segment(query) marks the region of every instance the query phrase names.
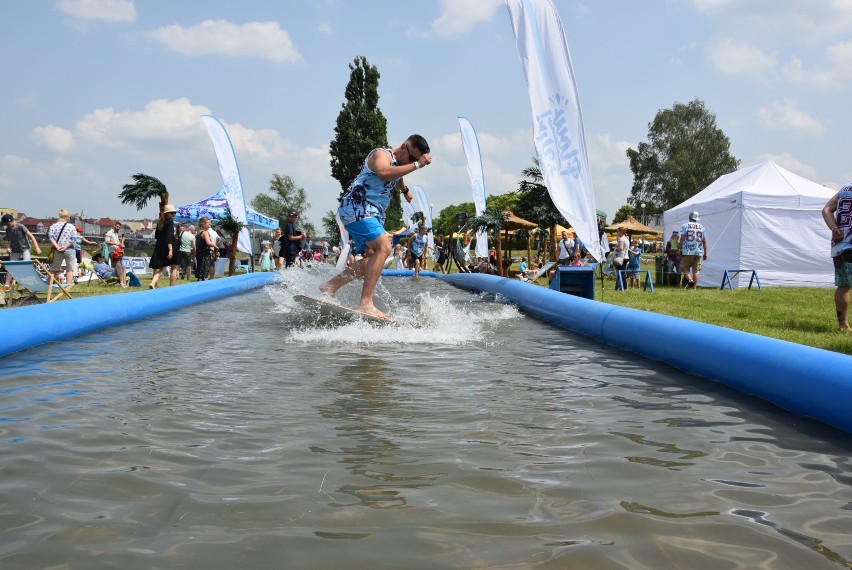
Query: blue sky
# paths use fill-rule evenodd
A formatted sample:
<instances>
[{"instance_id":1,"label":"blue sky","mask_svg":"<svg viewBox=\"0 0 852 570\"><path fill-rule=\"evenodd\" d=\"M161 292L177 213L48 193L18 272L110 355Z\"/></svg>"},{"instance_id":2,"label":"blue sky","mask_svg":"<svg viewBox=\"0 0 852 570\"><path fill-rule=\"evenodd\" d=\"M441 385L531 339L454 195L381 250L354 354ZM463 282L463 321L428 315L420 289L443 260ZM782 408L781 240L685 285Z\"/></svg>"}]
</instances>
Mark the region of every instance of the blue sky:
<instances>
[{"instance_id":1,"label":"blue sky","mask_svg":"<svg viewBox=\"0 0 852 570\"><path fill-rule=\"evenodd\" d=\"M2 3L0 25L2 88L0 92L0 207L14 208L34 216L52 216L61 207L95 217L143 218L157 214L153 204L141 212L120 203L116 195L137 171L155 176L168 185L174 204L190 203L214 193L221 185L217 163L199 115L212 114L225 123L234 144L248 200L267 189L272 173L289 175L306 190L312 207L306 215L315 225L334 206L340 187L330 174L328 150L353 58L363 55L380 70L380 107L387 118L390 143L396 146L412 133L423 134L432 145L434 164L407 178L425 189L436 210L472 199L456 116L466 116L479 133L488 195L514 190L533 153L530 106L506 8L501 0L421 0L417 2L220 0L34 0ZM714 112L743 167L767 160L835 189L852 179L850 92L852 73L852 0L605 0L581 2L556 0L572 55L582 105L597 206L611 216L626 200L633 180L624 151L647 138L647 126L658 110L699 97Z\"/></svg>"}]
</instances>

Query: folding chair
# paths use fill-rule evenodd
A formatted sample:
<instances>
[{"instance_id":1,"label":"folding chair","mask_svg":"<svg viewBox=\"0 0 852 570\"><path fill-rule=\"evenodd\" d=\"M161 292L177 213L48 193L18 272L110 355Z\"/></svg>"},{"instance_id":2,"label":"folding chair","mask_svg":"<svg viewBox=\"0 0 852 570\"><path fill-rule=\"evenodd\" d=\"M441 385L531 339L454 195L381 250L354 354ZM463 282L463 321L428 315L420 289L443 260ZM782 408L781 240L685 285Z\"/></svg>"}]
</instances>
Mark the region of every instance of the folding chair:
<instances>
[{"instance_id":1,"label":"folding chair","mask_svg":"<svg viewBox=\"0 0 852 570\"><path fill-rule=\"evenodd\" d=\"M54 275L39 260L20 260L16 261L1 261L7 272L14 280L8 299L9 307L22 304L28 301L34 301L38 303L55 301L65 296L69 299L73 299L69 292L73 285L63 286L56 282Z\"/></svg>"},{"instance_id":2,"label":"folding chair","mask_svg":"<svg viewBox=\"0 0 852 570\"><path fill-rule=\"evenodd\" d=\"M611 255L606 256L603 263L600 264L601 270L601 279L616 279L616 271L614 267L612 257L612 253Z\"/></svg>"},{"instance_id":3,"label":"folding chair","mask_svg":"<svg viewBox=\"0 0 852 570\"><path fill-rule=\"evenodd\" d=\"M518 276L521 280L533 283L543 275L557 263L554 262L549 262L542 266L533 276L528 278L522 274Z\"/></svg>"},{"instance_id":4,"label":"folding chair","mask_svg":"<svg viewBox=\"0 0 852 570\"><path fill-rule=\"evenodd\" d=\"M116 285L120 283L119 279L117 275L110 276L105 279L102 277L92 268L91 272L87 276L88 280L87 286L91 286L91 283L94 281L107 286L111 286Z\"/></svg>"}]
</instances>

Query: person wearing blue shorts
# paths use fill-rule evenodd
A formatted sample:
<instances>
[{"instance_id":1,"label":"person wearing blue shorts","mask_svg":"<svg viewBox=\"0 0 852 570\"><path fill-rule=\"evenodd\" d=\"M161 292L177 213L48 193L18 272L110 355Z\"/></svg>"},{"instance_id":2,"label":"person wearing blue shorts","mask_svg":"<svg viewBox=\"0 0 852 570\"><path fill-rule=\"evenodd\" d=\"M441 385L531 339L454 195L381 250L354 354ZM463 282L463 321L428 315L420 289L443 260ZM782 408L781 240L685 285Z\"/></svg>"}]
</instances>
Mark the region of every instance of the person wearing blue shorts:
<instances>
[{"instance_id":1,"label":"person wearing blue shorts","mask_svg":"<svg viewBox=\"0 0 852 570\"><path fill-rule=\"evenodd\" d=\"M384 264L391 250L391 243L384 228L385 213L390 201L390 192L397 187L410 203L411 195L402 177L432 163L429 145L421 135L410 135L397 149L378 148L371 151L366 158L360 172L340 199L338 214L350 236L354 253L360 253L363 257L352 264L345 270L319 287L322 293L333 297L340 288L357 278L363 278L363 286L357 310L375 316L386 319L390 316L376 308L373 297Z\"/></svg>"}]
</instances>

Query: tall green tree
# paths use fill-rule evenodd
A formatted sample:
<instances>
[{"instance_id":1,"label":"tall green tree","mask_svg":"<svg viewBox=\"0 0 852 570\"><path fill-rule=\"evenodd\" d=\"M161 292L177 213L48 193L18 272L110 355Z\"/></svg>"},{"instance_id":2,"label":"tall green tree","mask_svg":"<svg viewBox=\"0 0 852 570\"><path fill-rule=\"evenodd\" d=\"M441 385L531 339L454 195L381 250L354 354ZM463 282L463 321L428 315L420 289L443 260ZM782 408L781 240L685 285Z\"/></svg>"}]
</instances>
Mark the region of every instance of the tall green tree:
<instances>
[{"instance_id":1,"label":"tall green tree","mask_svg":"<svg viewBox=\"0 0 852 570\"><path fill-rule=\"evenodd\" d=\"M509 210L521 217L516 211L519 199L519 195L514 192L508 192L503 194L488 196L486 198L486 209L492 209Z\"/></svg>"},{"instance_id":2,"label":"tall green tree","mask_svg":"<svg viewBox=\"0 0 852 570\"><path fill-rule=\"evenodd\" d=\"M466 202L461 204L448 206L441 210L437 216L433 220L433 233L441 235L450 235L459 228L459 215L463 215L468 219L472 220L475 216L475 206L473 202Z\"/></svg>"},{"instance_id":3,"label":"tall green tree","mask_svg":"<svg viewBox=\"0 0 852 570\"><path fill-rule=\"evenodd\" d=\"M336 211L330 209L323 217L321 221L322 227L326 235L331 246L337 246L341 241L341 234L339 226L336 219Z\"/></svg>"},{"instance_id":4,"label":"tall green tree","mask_svg":"<svg viewBox=\"0 0 852 570\"><path fill-rule=\"evenodd\" d=\"M635 208L645 202L645 213L660 213L677 205L696 194L720 176L735 171L741 162L730 153L730 140L716 124L716 116L706 108L703 101L697 98L687 103L675 103L672 108L658 111L654 119L648 126L648 142L639 143L638 149L628 148L627 155L634 180L628 203Z\"/></svg>"},{"instance_id":5,"label":"tall green tree","mask_svg":"<svg viewBox=\"0 0 852 570\"><path fill-rule=\"evenodd\" d=\"M630 216L634 214L636 208L629 204L625 204L620 207L615 213L613 217L612 223L613 225L624 221Z\"/></svg>"},{"instance_id":6,"label":"tall green tree","mask_svg":"<svg viewBox=\"0 0 852 570\"><path fill-rule=\"evenodd\" d=\"M305 189L298 186L290 176L285 175L273 174L269 182L269 194L259 193L251 200L251 207L259 212L271 217L278 219L281 224L286 224L290 211L295 211L302 215L310 206Z\"/></svg>"},{"instance_id":7,"label":"tall green tree","mask_svg":"<svg viewBox=\"0 0 852 570\"><path fill-rule=\"evenodd\" d=\"M330 145L331 165L332 175L340 184L342 194L357 175L365 158L372 149L380 147L387 147L387 122L378 106L379 99L378 84L380 75L376 67L369 64L365 57L358 55L350 66L350 77L345 90L345 100L336 121L335 136Z\"/></svg>"}]
</instances>

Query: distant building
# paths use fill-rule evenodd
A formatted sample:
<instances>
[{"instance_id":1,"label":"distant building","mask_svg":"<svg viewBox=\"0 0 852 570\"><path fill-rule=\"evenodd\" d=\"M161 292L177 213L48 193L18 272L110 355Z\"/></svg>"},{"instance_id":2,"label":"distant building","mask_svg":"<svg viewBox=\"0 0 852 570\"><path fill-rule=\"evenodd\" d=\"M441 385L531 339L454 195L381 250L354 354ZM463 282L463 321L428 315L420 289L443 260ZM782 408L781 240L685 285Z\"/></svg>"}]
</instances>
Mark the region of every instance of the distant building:
<instances>
[{"instance_id":1,"label":"distant building","mask_svg":"<svg viewBox=\"0 0 852 570\"><path fill-rule=\"evenodd\" d=\"M102 236L106 234L112 228L115 223L115 220L108 218L98 218L100 219L93 221L97 228L98 235Z\"/></svg>"},{"instance_id":2,"label":"distant building","mask_svg":"<svg viewBox=\"0 0 852 570\"><path fill-rule=\"evenodd\" d=\"M48 219L41 218L24 217L17 221L33 233L45 233L53 223L57 222L57 218L46 218Z\"/></svg>"},{"instance_id":3,"label":"distant building","mask_svg":"<svg viewBox=\"0 0 852 570\"><path fill-rule=\"evenodd\" d=\"M154 222L147 219L139 221L128 221L125 225L129 228L131 233L138 238L151 238L154 236L155 228Z\"/></svg>"},{"instance_id":4,"label":"distant building","mask_svg":"<svg viewBox=\"0 0 852 570\"><path fill-rule=\"evenodd\" d=\"M15 220L19 220L21 218L21 214L16 210L11 208L4 208L0 207L0 217L7 214L11 214L15 219Z\"/></svg>"},{"instance_id":5,"label":"distant building","mask_svg":"<svg viewBox=\"0 0 852 570\"><path fill-rule=\"evenodd\" d=\"M82 229L82 234L86 236L101 237L112 229L117 220L107 217L96 219L82 217L78 214L74 214L69 217L69 222ZM56 222L58 218L39 218L29 217L12 209L6 209L0 208L0 215L10 213L15 216L18 222L35 234L41 234L46 233L52 224ZM153 236L154 232L153 222L149 220L122 222L122 228L126 235L147 238Z\"/></svg>"}]
</instances>

